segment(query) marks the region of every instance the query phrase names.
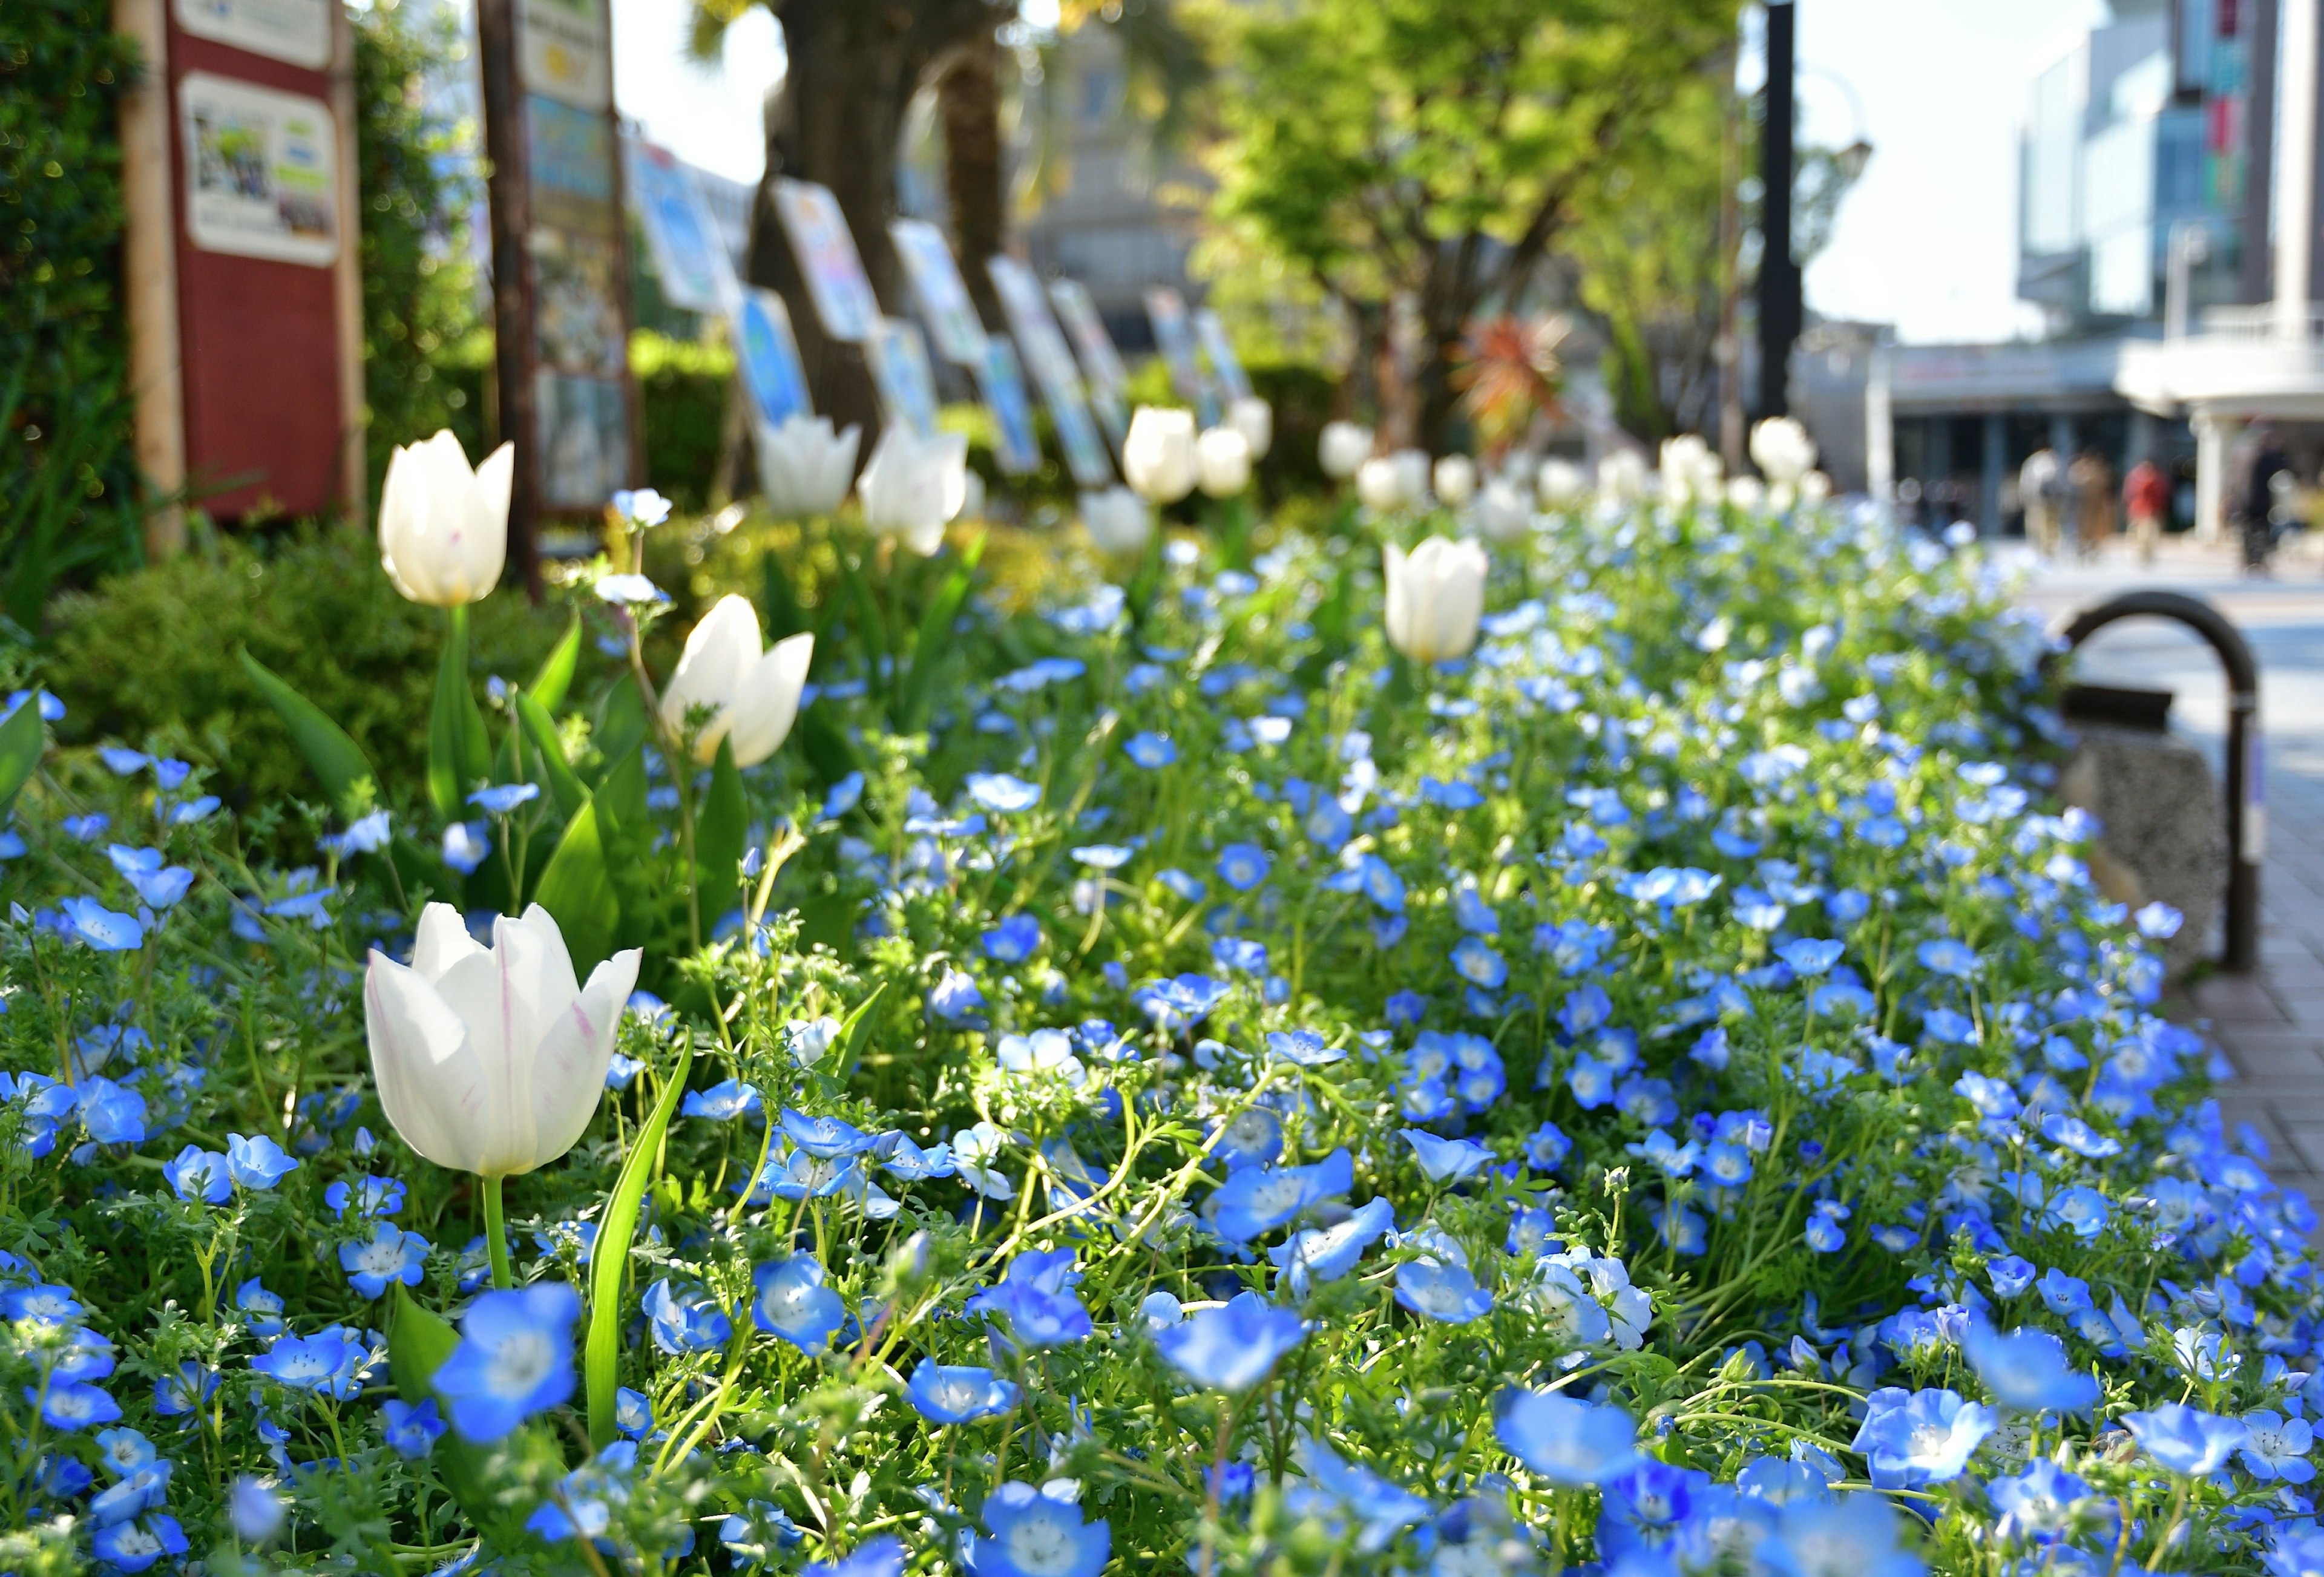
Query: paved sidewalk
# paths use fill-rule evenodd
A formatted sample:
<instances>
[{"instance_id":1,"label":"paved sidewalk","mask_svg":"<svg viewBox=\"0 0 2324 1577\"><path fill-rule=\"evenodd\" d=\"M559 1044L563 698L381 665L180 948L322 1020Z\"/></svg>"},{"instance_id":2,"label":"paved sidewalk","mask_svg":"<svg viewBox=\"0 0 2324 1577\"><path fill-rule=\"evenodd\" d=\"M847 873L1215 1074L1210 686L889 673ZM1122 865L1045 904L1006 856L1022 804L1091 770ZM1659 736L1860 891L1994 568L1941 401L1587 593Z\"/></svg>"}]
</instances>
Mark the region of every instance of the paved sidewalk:
<instances>
[{"instance_id":1,"label":"paved sidewalk","mask_svg":"<svg viewBox=\"0 0 2324 1577\"><path fill-rule=\"evenodd\" d=\"M2260 664L2266 856L2261 873L2263 968L2251 977L2213 974L2172 1005L2173 1015L2210 1028L2239 1075L2218 1092L2228 1123L2249 1122L2270 1145L2270 1175L2324 1208L2324 577L2311 562L2283 566L2275 580L2244 580L2228 554L2176 546L2149 572L2124 560L2037 571L2020 597L2060 629L2075 613L2127 589L2175 589L2208 598L2242 629ZM2224 727L2224 685L2216 659L2198 639L2162 622L2136 621L2112 626L2084 647L2077 669L2085 679L2172 690L2174 729L2212 750L2216 771Z\"/></svg>"}]
</instances>

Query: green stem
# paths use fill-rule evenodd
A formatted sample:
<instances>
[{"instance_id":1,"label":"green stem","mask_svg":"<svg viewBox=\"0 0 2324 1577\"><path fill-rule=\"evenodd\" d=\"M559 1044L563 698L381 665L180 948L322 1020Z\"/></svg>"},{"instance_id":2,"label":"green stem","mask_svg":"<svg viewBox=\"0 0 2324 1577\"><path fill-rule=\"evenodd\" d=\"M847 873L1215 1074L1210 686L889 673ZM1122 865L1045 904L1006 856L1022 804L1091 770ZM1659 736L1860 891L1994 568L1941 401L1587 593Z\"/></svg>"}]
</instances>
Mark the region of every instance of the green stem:
<instances>
[{"instance_id":1,"label":"green stem","mask_svg":"<svg viewBox=\"0 0 2324 1577\"><path fill-rule=\"evenodd\" d=\"M482 1177L487 1250L494 1287L501 1290L512 1290L513 1284L506 1241L503 1197L503 1176L498 1175L485 1175Z\"/></svg>"}]
</instances>

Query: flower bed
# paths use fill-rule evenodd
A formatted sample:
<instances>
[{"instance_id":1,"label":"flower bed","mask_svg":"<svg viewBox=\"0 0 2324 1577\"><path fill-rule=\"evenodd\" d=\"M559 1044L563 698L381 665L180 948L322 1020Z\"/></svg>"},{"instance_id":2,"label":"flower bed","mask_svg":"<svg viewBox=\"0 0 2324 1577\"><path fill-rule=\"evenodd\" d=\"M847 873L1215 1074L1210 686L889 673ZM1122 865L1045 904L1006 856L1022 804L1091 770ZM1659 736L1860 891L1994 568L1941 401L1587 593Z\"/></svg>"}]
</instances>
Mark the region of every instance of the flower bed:
<instances>
[{"instance_id":1,"label":"flower bed","mask_svg":"<svg viewBox=\"0 0 2324 1577\"><path fill-rule=\"evenodd\" d=\"M1287 543L1245 575L1176 550L1119 592L1005 624L932 585L915 660L827 668L788 750L748 764L771 719L742 715L698 779L670 779L619 668L530 688L472 742L438 694L438 738L498 788L381 818L347 782L315 867L246 863L297 812L232 825L198 775L127 750L50 763L6 834L0 1307L12 1319L0 1434L6 1570L261 1561L288 1567L964 1571L996 1577L1174 1570L1886 1573L2324 1570L2309 1512L2315 1218L2205 1101L2207 1048L2153 1016L2163 911L2127 916L2091 889L2080 822L2041 808L2039 643L1966 559L1832 515L1602 507L1558 516L1499 565L1474 655L1422 670L1387 649L1374 549ZM493 1035L555 1047L521 1111L460 1061ZM501 923L491 958L422 898L538 895L556 917ZM567 862L576 824L598 812L609 861ZM650 883L678 851L703 872L690 899Z\"/></svg>"}]
</instances>

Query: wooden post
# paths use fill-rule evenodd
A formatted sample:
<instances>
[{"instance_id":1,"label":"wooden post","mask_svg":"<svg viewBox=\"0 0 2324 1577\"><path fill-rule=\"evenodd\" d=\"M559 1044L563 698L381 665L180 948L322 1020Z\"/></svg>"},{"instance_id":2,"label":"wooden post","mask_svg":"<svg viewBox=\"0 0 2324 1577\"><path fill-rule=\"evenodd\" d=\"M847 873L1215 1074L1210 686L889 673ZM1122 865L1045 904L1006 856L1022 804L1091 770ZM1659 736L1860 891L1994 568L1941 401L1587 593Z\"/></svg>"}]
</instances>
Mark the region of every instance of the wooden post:
<instances>
[{"instance_id":1,"label":"wooden post","mask_svg":"<svg viewBox=\"0 0 2324 1577\"><path fill-rule=\"evenodd\" d=\"M344 5L333 5L334 58L332 107L337 128L342 180L338 188L341 245L333 269L340 383L342 497L346 519L353 530L363 530L367 520L367 404L364 346L361 247L363 226L357 123L359 113L354 28Z\"/></svg>"},{"instance_id":2,"label":"wooden post","mask_svg":"<svg viewBox=\"0 0 2324 1577\"><path fill-rule=\"evenodd\" d=\"M477 22L487 160L498 414L501 438L513 445L514 472L509 519L509 540L521 578L536 599L541 591L539 540L540 465L533 366L535 347L530 242L531 227L522 88L517 58L515 0L477 0Z\"/></svg>"},{"instance_id":3,"label":"wooden post","mask_svg":"<svg viewBox=\"0 0 2324 1577\"><path fill-rule=\"evenodd\" d=\"M124 303L127 323L129 390L134 401L134 449L152 504L143 522L147 558L164 560L184 550L187 527L181 498L186 478L186 442L181 365L170 124L171 109L165 0L114 0L114 26L139 45L142 65L138 79L122 97L119 120L124 210Z\"/></svg>"}]
</instances>

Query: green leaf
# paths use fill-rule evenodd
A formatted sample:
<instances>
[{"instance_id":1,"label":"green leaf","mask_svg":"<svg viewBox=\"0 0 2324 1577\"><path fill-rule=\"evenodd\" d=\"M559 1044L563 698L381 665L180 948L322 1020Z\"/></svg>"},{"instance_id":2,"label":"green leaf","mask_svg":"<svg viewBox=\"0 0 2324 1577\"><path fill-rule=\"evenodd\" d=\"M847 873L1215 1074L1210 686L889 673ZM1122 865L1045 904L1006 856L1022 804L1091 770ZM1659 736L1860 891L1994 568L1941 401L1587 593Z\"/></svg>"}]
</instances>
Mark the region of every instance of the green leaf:
<instances>
[{"instance_id":1,"label":"green leaf","mask_svg":"<svg viewBox=\"0 0 2324 1577\"><path fill-rule=\"evenodd\" d=\"M539 760L540 775L546 781L560 815L569 820L587 801L591 794L564 758L562 742L548 708L528 691L515 695L515 706L523 733Z\"/></svg>"},{"instance_id":2,"label":"green leaf","mask_svg":"<svg viewBox=\"0 0 2324 1577\"><path fill-rule=\"evenodd\" d=\"M320 710L246 651L240 653L240 663L255 687L281 717L294 742L319 779L332 806L350 819L364 812L366 800L359 786L369 783L375 792L379 785L371 763L349 735Z\"/></svg>"},{"instance_id":3,"label":"green leaf","mask_svg":"<svg viewBox=\"0 0 2324 1577\"><path fill-rule=\"evenodd\" d=\"M5 815L18 793L38 766L44 749L44 733L37 692L29 695L5 721L0 721L0 815Z\"/></svg>"},{"instance_id":4,"label":"green leaf","mask_svg":"<svg viewBox=\"0 0 2324 1577\"><path fill-rule=\"evenodd\" d=\"M563 704L575 674L581 643L582 622L576 613L564 635L543 663L524 693L552 716Z\"/></svg>"},{"instance_id":5,"label":"green leaf","mask_svg":"<svg viewBox=\"0 0 2324 1577\"><path fill-rule=\"evenodd\" d=\"M641 695L632 674L624 673L608 690L598 704L595 743L608 773L615 770L648 738L649 722Z\"/></svg>"},{"instance_id":6,"label":"green leaf","mask_svg":"<svg viewBox=\"0 0 2324 1577\"><path fill-rule=\"evenodd\" d=\"M973 578L988 538L982 531L969 543L937 595L926 606L918 633L910 669L896 714L899 729L906 733L917 732L921 725L932 694L936 674L954 654L953 624L972 587Z\"/></svg>"},{"instance_id":7,"label":"green leaf","mask_svg":"<svg viewBox=\"0 0 2324 1577\"><path fill-rule=\"evenodd\" d=\"M438 814L448 820L461 817L466 797L489 768L489 749L472 756L468 714L475 708L468 674L466 607L456 606L449 610L448 626L441 653L430 717L428 785L430 799ZM481 735L481 719L475 725Z\"/></svg>"},{"instance_id":8,"label":"green leaf","mask_svg":"<svg viewBox=\"0 0 2324 1577\"><path fill-rule=\"evenodd\" d=\"M840 1050L838 1060L839 1076L844 1078L853 1070L859 1059L862 1041L866 1033L870 1011L881 997L889 982L885 979L877 984L872 993L852 1011L843 1024L837 1041Z\"/></svg>"},{"instance_id":9,"label":"green leaf","mask_svg":"<svg viewBox=\"0 0 2324 1577\"><path fill-rule=\"evenodd\" d=\"M769 644L808 630L811 625L801 612L792 587L776 553L770 549L761 554L762 610Z\"/></svg>"},{"instance_id":10,"label":"green leaf","mask_svg":"<svg viewBox=\"0 0 2324 1577\"><path fill-rule=\"evenodd\" d=\"M696 870L693 874L698 913L706 939L718 919L733 906L740 881L739 867L744 853L748 808L740 775L733 761L730 740L722 740L715 761L710 788L697 815L695 841Z\"/></svg>"},{"instance_id":11,"label":"green leaf","mask_svg":"<svg viewBox=\"0 0 2324 1577\"><path fill-rule=\"evenodd\" d=\"M608 862L608 839L594 797L571 817L532 897L558 921L578 975L583 979L613 952L614 936L621 919L621 908Z\"/></svg>"},{"instance_id":12,"label":"green leaf","mask_svg":"<svg viewBox=\"0 0 2324 1577\"><path fill-rule=\"evenodd\" d=\"M693 1055L690 1037L681 1040L679 1059L643 1127L632 1139L629 1154L612 1192L592 1252L590 1305L585 1346L585 1391L592 1449L602 1450L614 1439L623 1289L642 1198L653 1173L662 1137L686 1086Z\"/></svg>"}]
</instances>

